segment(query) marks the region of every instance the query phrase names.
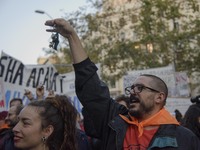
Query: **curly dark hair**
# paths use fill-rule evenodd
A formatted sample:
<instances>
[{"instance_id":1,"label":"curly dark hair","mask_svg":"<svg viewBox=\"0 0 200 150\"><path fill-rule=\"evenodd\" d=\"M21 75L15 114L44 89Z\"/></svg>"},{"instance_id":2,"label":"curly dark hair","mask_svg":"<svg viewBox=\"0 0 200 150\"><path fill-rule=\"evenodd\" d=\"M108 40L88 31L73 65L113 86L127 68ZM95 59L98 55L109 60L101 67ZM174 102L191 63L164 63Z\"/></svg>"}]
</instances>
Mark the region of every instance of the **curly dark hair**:
<instances>
[{"instance_id":1,"label":"curly dark hair","mask_svg":"<svg viewBox=\"0 0 200 150\"><path fill-rule=\"evenodd\" d=\"M71 103L67 96L61 95L57 95L54 97L46 98L45 100L39 101L34 101L28 104L28 106L33 106L41 108L39 112L40 117L41 115L42 121L42 127L43 129L49 125L53 125L54 129L53 133L49 136L46 142L50 150L75 150L77 146L75 137L76 131L76 122L77 112L75 108Z\"/></svg>"}]
</instances>

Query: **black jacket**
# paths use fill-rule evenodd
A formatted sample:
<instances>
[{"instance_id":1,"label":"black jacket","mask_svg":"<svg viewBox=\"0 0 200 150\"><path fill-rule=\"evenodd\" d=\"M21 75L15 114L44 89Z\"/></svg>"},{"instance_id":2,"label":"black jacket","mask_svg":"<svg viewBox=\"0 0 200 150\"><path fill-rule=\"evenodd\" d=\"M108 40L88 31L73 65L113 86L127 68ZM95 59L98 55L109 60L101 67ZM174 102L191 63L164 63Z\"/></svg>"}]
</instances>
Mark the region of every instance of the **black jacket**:
<instances>
[{"instance_id":1,"label":"black jacket","mask_svg":"<svg viewBox=\"0 0 200 150\"><path fill-rule=\"evenodd\" d=\"M89 142L88 138L84 131L81 130L77 128L76 133L76 138L78 146L78 150L91 150L91 146Z\"/></svg>"},{"instance_id":2,"label":"black jacket","mask_svg":"<svg viewBox=\"0 0 200 150\"><path fill-rule=\"evenodd\" d=\"M78 64L74 64L75 74L76 80L75 78L76 93L84 108L90 115L90 116L93 121L97 136L95 137L99 137L102 141L102 150L119 150L123 149L123 143L126 132L128 125L119 115L120 114L124 115L128 115L128 110L124 106L117 103L110 97L109 90L106 84L103 83L99 78L97 74L97 68L94 63L91 62L89 58ZM148 150L200 150L200 142L196 136L192 132L185 128L181 126L171 125L162 125L156 133L150 142Z\"/></svg>"},{"instance_id":3,"label":"black jacket","mask_svg":"<svg viewBox=\"0 0 200 150\"><path fill-rule=\"evenodd\" d=\"M14 146L14 136L13 132L11 128L7 128L9 129L4 129L0 130L0 150L20 150L16 148Z\"/></svg>"}]
</instances>

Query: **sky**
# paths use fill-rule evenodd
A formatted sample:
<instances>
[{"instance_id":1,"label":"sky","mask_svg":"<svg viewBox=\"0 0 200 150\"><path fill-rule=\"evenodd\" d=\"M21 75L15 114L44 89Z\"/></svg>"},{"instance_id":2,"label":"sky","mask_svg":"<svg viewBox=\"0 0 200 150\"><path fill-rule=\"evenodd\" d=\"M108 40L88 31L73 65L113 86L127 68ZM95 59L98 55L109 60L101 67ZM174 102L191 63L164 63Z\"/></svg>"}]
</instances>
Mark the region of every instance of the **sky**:
<instances>
[{"instance_id":1,"label":"sky","mask_svg":"<svg viewBox=\"0 0 200 150\"><path fill-rule=\"evenodd\" d=\"M72 12L78 10L78 8L87 4L86 1L88 0L0 0L0 51L5 53L17 59L25 64L37 64L37 58L40 57L46 56L43 49L49 49L49 43L51 40L51 33L46 32L47 26L44 25L45 21L50 19L49 16L53 18L59 18L65 15L64 13ZM47 13L45 14L41 14L35 13L35 10L41 10Z\"/></svg>"}]
</instances>

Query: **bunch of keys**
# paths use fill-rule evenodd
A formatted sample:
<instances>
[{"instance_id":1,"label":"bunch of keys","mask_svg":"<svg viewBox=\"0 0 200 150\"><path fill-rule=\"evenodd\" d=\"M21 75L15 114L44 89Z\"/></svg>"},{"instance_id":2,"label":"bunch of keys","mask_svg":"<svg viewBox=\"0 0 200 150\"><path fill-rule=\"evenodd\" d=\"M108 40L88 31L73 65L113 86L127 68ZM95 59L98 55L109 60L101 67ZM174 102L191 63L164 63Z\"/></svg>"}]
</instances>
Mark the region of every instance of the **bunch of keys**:
<instances>
[{"instance_id":1,"label":"bunch of keys","mask_svg":"<svg viewBox=\"0 0 200 150\"><path fill-rule=\"evenodd\" d=\"M56 33L52 33L51 37L52 41L49 43L49 47L55 49L53 50L57 50L57 47L59 43L59 35L57 31Z\"/></svg>"}]
</instances>

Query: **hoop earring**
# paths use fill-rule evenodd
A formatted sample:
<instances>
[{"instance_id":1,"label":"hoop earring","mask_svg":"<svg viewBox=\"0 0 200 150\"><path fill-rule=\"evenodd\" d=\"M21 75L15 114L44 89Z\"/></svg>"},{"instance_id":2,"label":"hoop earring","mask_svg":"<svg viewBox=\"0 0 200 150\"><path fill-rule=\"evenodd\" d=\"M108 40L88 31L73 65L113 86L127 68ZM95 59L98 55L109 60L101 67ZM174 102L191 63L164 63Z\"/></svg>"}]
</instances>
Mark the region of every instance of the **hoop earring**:
<instances>
[{"instance_id":1,"label":"hoop earring","mask_svg":"<svg viewBox=\"0 0 200 150\"><path fill-rule=\"evenodd\" d=\"M42 137L43 144L44 143L45 143L47 139L46 137Z\"/></svg>"}]
</instances>

